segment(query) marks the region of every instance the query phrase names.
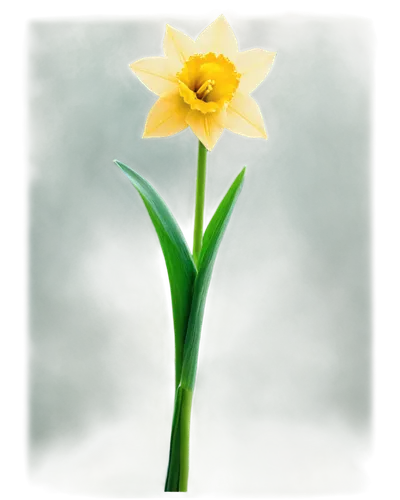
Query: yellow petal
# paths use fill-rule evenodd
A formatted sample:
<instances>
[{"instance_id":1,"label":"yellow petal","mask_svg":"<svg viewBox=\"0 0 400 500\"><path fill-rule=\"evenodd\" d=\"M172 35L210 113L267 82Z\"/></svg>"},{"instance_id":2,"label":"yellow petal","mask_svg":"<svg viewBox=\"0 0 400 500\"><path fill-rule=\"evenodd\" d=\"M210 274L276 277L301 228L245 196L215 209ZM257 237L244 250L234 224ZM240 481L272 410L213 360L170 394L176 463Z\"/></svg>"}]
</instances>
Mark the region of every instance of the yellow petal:
<instances>
[{"instance_id":1,"label":"yellow petal","mask_svg":"<svg viewBox=\"0 0 400 500\"><path fill-rule=\"evenodd\" d=\"M190 109L180 96L178 91L174 91L174 92L161 96L151 109L147 118L143 137L163 137L172 135L179 132L187 127L186 118L187 114Z\"/></svg>"},{"instance_id":2,"label":"yellow petal","mask_svg":"<svg viewBox=\"0 0 400 500\"><path fill-rule=\"evenodd\" d=\"M238 47L236 38L232 29L222 14L200 34L196 40L196 53L204 53L212 52L216 54L222 54L227 57L234 63L238 51Z\"/></svg>"},{"instance_id":3,"label":"yellow petal","mask_svg":"<svg viewBox=\"0 0 400 500\"><path fill-rule=\"evenodd\" d=\"M225 127L233 132L249 137L261 137L267 139L267 135L260 110L257 104L253 98L247 94L246 95L238 91L230 102L227 109L226 116Z\"/></svg>"},{"instance_id":4,"label":"yellow petal","mask_svg":"<svg viewBox=\"0 0 400 500\"><path fill-rule=\"evenodd\" d=\"M248 51L238 53L236 59L235 64L237 72L241 74L239 86L239 90L244 93L250 93L262 82L269 72L271 68L277 52L272 52L261 49L253 49Z\"/></svg>"},{"instance_id":5,"label":"yellow petal","mask_svg":"<svg viewBox=\"0 0 400 500\"><path fill-rule=\"evenodd\" d=\"M186 117L186 121L200 141L202 142L207 149L211 151L215 145L223 131L224 127L225 111L223 110L219 112L209 113L205 114L196 110L191 110Z\"/></svg>"},{"instance_id":6,"label":"yellow petal","mask_svg":"<svg viewBox=\"0 0 400 500\"><path fill-rule=\"evenodd\" d=\"M151 57L142 59L129 65L132 70L142 82L145 85L153 92L158 95L175 90L178 86L178 82L174 72L167 58L161 57Z\"/></svg>"},{"instance_id":7,"label":"yellow petal","mask_svg":"<svg viewBox=\"0 0 400 500\"><path fill-rule=\"evenodd\" d=\"M175 73L180 71L188 58L195 53L195 42L190 37L168 25L167 24L164 40L164 53L168 58L171 66Z\"/></svg>"}]
</instances>

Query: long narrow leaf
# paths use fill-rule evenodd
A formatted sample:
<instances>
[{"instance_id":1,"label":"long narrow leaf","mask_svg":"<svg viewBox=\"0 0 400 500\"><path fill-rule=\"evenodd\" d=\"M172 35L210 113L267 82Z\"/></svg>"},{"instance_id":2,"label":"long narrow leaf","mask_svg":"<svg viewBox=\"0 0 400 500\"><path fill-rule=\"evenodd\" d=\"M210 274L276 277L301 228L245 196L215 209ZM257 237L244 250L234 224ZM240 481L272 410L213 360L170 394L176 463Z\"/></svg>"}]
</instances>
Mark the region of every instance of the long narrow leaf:
<instances>
[{"instance_id":1,"label":"long narrow leaf","mask_svg":"<svg viewBox=\"0 0 400 500\"><path fill-rule=\"evenodd\" d=\"M140 175L119 161L115 160L116 165L125 173L139 193L146 207L157 233L165 259L170 285L172 302L175 338L175 350L176 388L180 380L183 355L183 349L191 307L191 303L194 283L197 272L190 252L184 237L176 221L163 200L152 186Z\"/></svg>"},{"instance_id":2,"label":"long narrow leaf","mask_svg":"<svg viewBox=\"0 0 400 500\"><path fill-rule=\"evenodd\" d=\"M181 381L181 386L186 389L193 391L195 382L201 329L203 320L205 303L214 264L218 249L225 231L234 207L243 185L245 172L245 167L235 180L217 209L205 232L199 260L198 273L195 282L190 315L184 348Z\"/></svg>"}]
</instances>

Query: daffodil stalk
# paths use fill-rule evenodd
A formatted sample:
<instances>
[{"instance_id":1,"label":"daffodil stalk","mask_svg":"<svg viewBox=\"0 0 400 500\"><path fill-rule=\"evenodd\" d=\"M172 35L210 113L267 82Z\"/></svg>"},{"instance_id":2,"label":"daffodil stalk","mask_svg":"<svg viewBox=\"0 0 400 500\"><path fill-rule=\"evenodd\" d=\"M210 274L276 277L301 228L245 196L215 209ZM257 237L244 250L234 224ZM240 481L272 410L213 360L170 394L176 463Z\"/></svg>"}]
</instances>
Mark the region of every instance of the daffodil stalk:
<instances>
[{"instance_id":1,"label":"daffodil stalk","mask_svg":"<svg viewBox=\"0 0 400 500\"><path fill-rule=\"evenodd\" d=\"M203 229L207 152L213 149L224 128L249 137L267 138L263 119L257 104L250 94L268 74L276 54L259 48L239 53L235 35L224 17L220 16L194 40L181 32L167 25L164 41L165 57L152 57L139 60L129 66L142 82L159 97L149 113L145 127L143 137L162 137L172 135L190 127L199 140L193 246L191 253L180 228L165 203L156 191L142 176L119 161L114 161L125 173L141 196L157 233L164 256L169 278L173 313L175 340L175 399L165 491L188 491L190 422L202 323L207 293L217 252L244 180L245 168L238 175L221 202L203 234Z\"/></svg>"},{"instance_id":2,"label":"daffodil stalk","mask_svg":"<svg viewBox=\"0 0 400 500\"><path fill-rule=\"evenodd\" d=\"M207 150L199 140L198 159L198 164L196 186L196 195L195 212L194 225L193 248L193 256L195 264L197 267L200 253L203 235L204 204L205 198L206 168Z\"/></svg>"}]
</instances>

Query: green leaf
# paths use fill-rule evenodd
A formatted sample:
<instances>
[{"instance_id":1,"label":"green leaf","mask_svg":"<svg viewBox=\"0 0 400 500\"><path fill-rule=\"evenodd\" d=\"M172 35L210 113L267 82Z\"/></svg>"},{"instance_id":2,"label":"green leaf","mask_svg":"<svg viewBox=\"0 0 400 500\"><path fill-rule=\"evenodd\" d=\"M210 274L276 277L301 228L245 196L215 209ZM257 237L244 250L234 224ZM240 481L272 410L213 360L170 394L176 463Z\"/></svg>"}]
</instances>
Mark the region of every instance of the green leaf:
<instances>
[{"instance_id":1,"label":"green leaf","mask_svg":"<svg viewBox=\"0 0 400 500\"><path fill-rule=\"evenodd\" d=\"M176 388L180 382L183 357L183 349L190 312L194 282L197 272L190 251L183 235L176 221L163 200L152 186L140 175L119 161L115 160L116 165L122 169L139 193L147 209L156 231L161 245L165 260L169 278L172 302L175 338L175 368Z\"/></svg>"},{"instance_id":2,"label":"green leaf","mask_svg":"<svg viewBox=\"0 0 400 500\"><path fill-rule=\"evenodd\" d=\"M185 425L182 409L183 401L182 394L188 393L192 394L194 389L197 366L200 337L206 298L218 249L225 231L237 199L243 186L245 167L235 180L217 209L207 228L203 238L202 248L200 253L198 273L195 281L190 316L185 341L181 381L176 391L173 422L170 445L170 454L166 481L165 486L165 491L180 491L181 458L180 454L182 426Z\"/></svg>"},{"instance_id":3,"label":"green leaf","mask_svg":"<svg viewBox=\"0 0 400 500\"><path fill-rule=\"evenodd\" d=\"M200 255L197 276L195 282L191 309L186 336L183 357L183 362L181 380L181 386L188 390L193 391L194 387L197 368L199 345L206 298L211 278L212 272L218 249L225 231L234 207L243 185L245 172L245 167L237 177L230 188L217 209L206 230L203 239L202 247Z\"/></svg>"}]
</instances>

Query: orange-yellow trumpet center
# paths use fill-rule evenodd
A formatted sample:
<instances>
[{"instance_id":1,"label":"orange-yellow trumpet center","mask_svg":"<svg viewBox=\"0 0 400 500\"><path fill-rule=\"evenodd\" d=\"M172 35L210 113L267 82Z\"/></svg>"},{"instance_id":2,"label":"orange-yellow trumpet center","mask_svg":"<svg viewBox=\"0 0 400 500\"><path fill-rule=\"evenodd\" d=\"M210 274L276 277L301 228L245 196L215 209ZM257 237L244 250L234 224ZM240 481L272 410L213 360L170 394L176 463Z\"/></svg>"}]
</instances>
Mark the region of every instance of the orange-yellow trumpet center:
<instances>
[{"instance_id":1,"label":"orange-yellow trumpet center","mask_svg":"<svg viewBox=\"0 0 400 500\"><path fill-rule=\"evenodd\" d=\"M177 75L179 82L179 86L180 94L183 99L193 110L197 110L206 113L215 112L221 109L231 100L235 93L239 84L240 76L234 65L229 59L222 55L217 55L211 52L203 55L196 54L190 57L185 63L182 69Z\"/></svg>"}]
</instances>

